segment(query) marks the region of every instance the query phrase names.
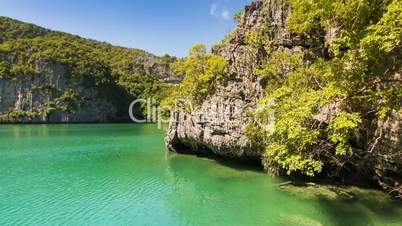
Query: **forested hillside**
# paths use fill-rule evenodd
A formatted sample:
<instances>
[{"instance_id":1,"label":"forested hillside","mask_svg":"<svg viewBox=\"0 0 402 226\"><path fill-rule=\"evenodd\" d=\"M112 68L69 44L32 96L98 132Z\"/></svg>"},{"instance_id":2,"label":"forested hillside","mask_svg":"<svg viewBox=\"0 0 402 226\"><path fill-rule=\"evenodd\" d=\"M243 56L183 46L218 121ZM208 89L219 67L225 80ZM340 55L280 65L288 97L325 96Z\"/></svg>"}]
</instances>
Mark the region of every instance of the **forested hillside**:
<instances>
[{"instance_id":1,"label":"forested hillside","mask_svg":"<svg viewBox=\"0 0 402 226\"><path fill-rule=\"evenodd\" d=\"M169 67L176 59L169 56L158 57L141 50L120 47L101 42L86 39L65 33L53 31L4 17L0 17L0 113L2 121L43 122L49 121L56 122L71 122L127 120L128 105L135 97L154 98L159 100L169 88L168 82L174 78Z\"/></svg>"}]
</instances>

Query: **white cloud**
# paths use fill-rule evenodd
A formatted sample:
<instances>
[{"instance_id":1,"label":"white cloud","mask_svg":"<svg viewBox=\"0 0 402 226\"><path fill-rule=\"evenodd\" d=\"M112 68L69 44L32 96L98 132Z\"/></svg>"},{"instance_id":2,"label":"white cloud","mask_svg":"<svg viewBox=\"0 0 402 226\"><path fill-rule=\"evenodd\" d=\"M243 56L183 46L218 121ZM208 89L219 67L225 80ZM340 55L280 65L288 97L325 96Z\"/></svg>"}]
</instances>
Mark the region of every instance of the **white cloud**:
<instances>
[{"instance_id":1,"label":"white cloud","mask_svg":"<svg viewBox=\"0 0 402 226\"><path fill-rule=\"evenodd\" d=\"M216 16L217 14L216 15L218 8L218 3L213 3L210 8L210 15Z\"/></svg>"},{"instance_id":2,"label":"white cloud","mask_svg":"<svg viewBox=\"0 0 402 226\"><path fill-rule=\"evenodd\" d=\"M231 19L231 15L230 11L226 8L225 4L220 4L222 3L218 1L212 4L211 3L210 10L210 15L217 17L219 17L225 20L229 20Z\"/></svg>"},{"instance_id":3,"label":"white cloud","mask_svg":"<svg viewBox=\"0 0 402 226\"><path fill-rule=\"evenodd\" d=\"M221 13L221 17L225 20L230 20L230 12L228 10L224 9L223 9Z\"/></svg>"}]
</instances>

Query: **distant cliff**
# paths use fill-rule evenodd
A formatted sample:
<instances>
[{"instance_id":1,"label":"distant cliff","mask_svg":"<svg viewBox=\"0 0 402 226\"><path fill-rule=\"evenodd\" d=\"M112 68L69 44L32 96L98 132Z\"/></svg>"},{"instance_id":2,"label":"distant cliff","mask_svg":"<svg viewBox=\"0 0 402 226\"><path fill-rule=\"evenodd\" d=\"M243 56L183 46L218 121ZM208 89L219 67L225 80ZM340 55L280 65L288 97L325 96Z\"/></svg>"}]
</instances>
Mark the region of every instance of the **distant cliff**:
<instances>
[{"instance_id":1,"label":"distant cliff","mask_svg":"<svg viewBox=\"0 0 402 226\"><path fill-rule=\"evenodd\" d=\"M129 121L128 110L129 103L137 97L155 98L160 99L169 88L169 83L176 83L179 79L173 76L170 67L176 58L168 56L158 57L141 50L120 47L101 42L86 39L65 33L49 30L30 24L4 17L0 17L0 122L47 122L56 123ZM141 114L139 108L137 113Z\"/></svg>"},{"instance_id":2,"label":"distant cliff","mask_svg":"<svg viewBox=\"0 0 402 226\"><path fill-rule=\"evenodd\" d=\"M259 161L268 172L276 174L305 174L311 176L319 175L341 181L376 182L392 194L402 196L402 98L401 61L402 57L401 4L396 1L370 1L369 5L361 6L355 1L331 1L306 6L310 1L299 1L266 0L253 2L245 7L245 11L236 15L238 27L213 48L213 54L223 57L229 65L224 79L219 80L213 90L206 95L198 106L191 111L185 109L177 110L171 117L166 139L168 149L176 152L213 154L233 159Z\"/></svg>"}]
</instances>

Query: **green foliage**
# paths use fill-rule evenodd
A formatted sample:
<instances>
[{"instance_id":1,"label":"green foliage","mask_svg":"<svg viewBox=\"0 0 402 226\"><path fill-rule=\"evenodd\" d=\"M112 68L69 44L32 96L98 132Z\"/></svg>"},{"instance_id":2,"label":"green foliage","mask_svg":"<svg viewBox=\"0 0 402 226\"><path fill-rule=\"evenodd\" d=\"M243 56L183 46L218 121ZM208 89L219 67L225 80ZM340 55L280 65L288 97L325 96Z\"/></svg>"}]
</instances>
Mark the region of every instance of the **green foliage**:
<instances>
[{"instance_id":1,"label":"green foliage","mask_svg":"<svg viewBox=\"0 0 402 226\"><path fill-rule=\"evenodd\" d=\"M182 60L177 61L173 66L174 73L184 75L184 79L178 88L171 95L169 99L164 102L171 104L181 99L188 101L196 106L209 94L213 92L216 85L223 77L228 63L221 57L215 55L207 54L205 46L201 45L195 45L189 52L188 57Z\"/></svg>"},{"instance_id":2,"label":"green foliage","mask_svg":"<svg viewBox=\"0 0 402 226\"><path fill-rule=\"evenodd\" d=\"M270 79L274 79L274 81L284 81L289 73L293 71L297 68L304 66L302 61L303 57L303 53L290 54L286 52L282 51L277 51L271 56L267 64L261 69L255 69L254 74L261 76L265 76Z\"/></svg>"},{"instance_id":3,"label":"green foliage","mask_svg":"<svg viewBox=\"0 0 402 226\"><path fill-rule=\"evenodd\" d=\"M22 79L30 75L38 76L43 73L38 65L49 64L56 64L63 65L69 75L77 79L81 79L88 88L97 87L100 91L99 95L107 98L114 102L120 102L121 106L125 107L124 99L129 102L128 98L133 99L134 97L162 99L166 94L165 90L167 85L163 84L157 76L151 72L147 71L143 62L153 61L167 71L170 71L170 65L177 59L168 55L158 57L140 50L123 48L104 43L86 39L65 33L52 31L29 24L24 23L0 16L0 76L12 80ZM71 102L64 98L64 101Z\"/></svg>"},{"instance_id":4,"label":"green foliage","mask_svg":"<svg viewBox=\"0 0 402 226\"><path fill-rule=\"evenodd\" d=\"M316 83L316 80L321 80L320 86L324 84L324 74L320 74L318 63L310 66L303 65L302 56L300 53L292 55L282 52L277 52L270 60L271 67L267 67L259 73L266 73L271 82L267 88L269 95L262 99L259 106L267 109L262 111L262 115L266 115L266 111L270 110L275 112L275 125L274 132L267 135L266 161L270 161L268 165L276 165L290 173L298 171L306 174L312 176L316 173L321 171L323 163L317 159L317 153L312 151L319 141L321 131L317 128L312 126L313 117L317 113L319 109L329 104L337 99L341 98L342 94L335 85L328 82L326 88L320 89ZM276 104L266 105L270 102L274 102Z\"/></svg>"},{"instance_id":5,"label":"green foliage","mask_svg":"<svg viewBox=\"0 0 402 226\"><path fill-rule=\"evenodd\" d=\"M337 145L336 148L336 154L339 155L353 154L352 147L348 143L352 134L358 134L358 125L362 123L361 116L356 113L350 113L342 112L334 119L330 123L328 127L328 132L329 136L328 137L330 141Z\"/></svg>"},{"instance_id":6,"label":"green foliage","mask_svg":"<svg viewBox=\"0 0 402 226\"><path fill-rule=\"evenodd\" d=\"M47 29L41 28L40 28L32 24L24 23L19 23L21 22L5 17L1 17L0 15L0 29L2 32L0 37L0 41L15 39L23 37L28 38L32 38L45 35L51 33L53 32Z\"/></svg>"},{"instance_id":7,"label":"green foliage","mask_svg":"<svg viewBox=\"0 0 402 226\"><path fill-rule=\"evenodd\" d=\"M309 157L306 157L299 154L293 154L289 153L289 147L276 143L272 143L267 146L266 153L264 156L265 161L269 160L269 162L265 164L272 168L277 167L281 168L286 170L287 174L291 174L293 172L301 172L309 176L314 176L316 172L321 172L323 166L322 162ZM270 169L272 174L276 172L272 169Z\"/></svg>"},{"instance_id":8,"label":"green foliage","mask_svg":"<svg viewBox=\"0 0 402 226\"><path fill-rule=\"evenodd\" d=\"M36 111L29 111L17 110L13 109L13 110L9 112L6 116L2 116L5 118L1 119L5 121L12 120L19 120L23 119L28 120L32 120L37 118L40 117L40 113Z\"/></svg>"},{"instance_id":9,"label":"green foliage","mask_svg":"<svg viewBox=\"0 0 402 226\"><path fill-rule=\"evenodd\" d=\"M297 0L289 2L293 10L289 23L290 28L297 33L307 33L323 27L328 29L336 25L340 29L338 37L333 43L331 50L334 57L330 59L316 57L312 59L308 51L292 53L279 50L273 53L264 67L254 70L254 74L267 78L266 95L260 101L255 116L257 121L249 125L248 134L252 140L256 140L265 147L264 166L273 173L284 171L288 173L299 172L312 177L327 167L325 163L327 158L345 161L357 154L354 150L350 140L361 139L360 133L362 128L373 120L373 117L384 118L391 112L400 109L402 101L402 90L395 76L401 71L402 59L402 3L396 0L392 1L373 0L369 1L351 0L343 1ZM270 43L258 37L258 33L250 33L248 39L251 46L256 47ZM269 126L270 122L265 117L271 112L275 113L274 129ZM331 114L329 109L334 107Z\"/></svg>"},{"instance_id":10,"label":"green foliage","mask_svg":"<svg viewBox=\"0 0 402 226\"><path fill-rule=\"evenodd\" d=\"M215 44L212 48L212 49L216 50L214 49L219 49L224 47L228 45L232 41L235 39L237 31L237 29L235 29L233 30L226 35L224 39L223 39L219 42Z\"/></svg>"},{"instance_id":11,"label":"green foliage","mask_svg":"<svg viewBox=\"0 0 402 226\"><path fill-rule=\"evenodd\" d=\"M69 89L70 90L67 90L60 96L54 100L54 101L56 105L56 109L64 112L71 113L78 109L78 104L77 100L79 100L79 95L75 92L73 90Z\"/></svg>"},{"instance_id":12,"label":"green foliage","mask_svg":"<svg viewBox=\"0 0 402 226\"><path fill-rule=\"evenodd\" d=\"M0 59L0 78L2 77L6 77L6 74L7 76L10 72L10 65L8 61L4 61Z\"/></svg>"},{"instance_id":13,"label":"green foliage","mask_svg":"<svg viewBox=\"0 0 402 226\"><path fill-rule=\"evenodd\" d=\"M267 28L267 21L265 24L260 27L260 28L249 31L246 34L245 41L247 45L257 49L264 47L269 45L270 37Z\"/></svg>"},{"instance_id":14,"label":"green foliage","mask_svg":"<svg viewBox=\"0 0 402 226\"><path fill-rule=\"evenodd\" d=\"M233 17L234 21L238 24L240 24L243 18L244 18L245 13L244 11L240 11L236 13L235 13Z\"/></svg>"},{"instance_id":15,"label":"green foliage","mask_svg":"<svg viewBox=\"0 0 402 226\"><path fill-rule=\"evenodd\" d=\"M267 96L261 99L259 105L259 110L256 115L260 123L266 124L266 122L260 120L271 111L275 113L275 121L274 130L269 132L263 127L261 133L266 133L265 141L266 149L264 156L265 164L273 174L280 169L286 170L289 174L296 171L312 176L316 173L321 171L323 163L315 158L317 154L311 151L318 142L320 132L318 128L311 128L311 122L313 117L320 108L330 103L329 101L341 95L333 85L329 84L325 89L318 89L315 80L322 79L323 75L316 69L320 67L319 63L309 66L303 64L303 53L298 53L292 54L281 51L277 51L271 57L269 61L264 68L260 70L255 70L257 75L264 76L269 80L267 88Z\"/></svg>"},{"instance_id":16,"label":"green foliage","mask_svg":"<svg viewBox=\"0 0 402 226\"><path fill-rule=\"evenodd\" d=\"M379 52L390 53L401 47L402 33L402 1L395 1L388 5L388 10L377 24L372 25L366 29L370 32L361 42L363 55L367 57L375 55L379 55ZM378 51L378 53L373 53L373 51Z\"/></svg>"},{"instance_id":17,"label":"green foliage","mask_svg":"<svg viewBox=\"0 0 402 226\"><path fill-rule=\"evenodd\" d=\"M32 92L36 92L40 91L49 93L53 93L57 91L56 87L52 84L44 84L40 85L31 85L31 87L30 91Z\"/></svg>"},{"instance_id":18,"label":"green foliage","mask_svg":"<svg viewBox=\"0 0 402 226\"><path fill-rule=\"evenodd\" d=\"M189 51L188 58L202 58L206 56L207 52L206 48L205 46L201 44L196 44L198 45L194 45Z\"/></svg>"},{"instance_id":19,"label":"green foliage","mask_svg":"<svg viewBox=\"0 0 402 226\"><path fill-rule=\"evenodd\" d=\"M364 1L360 0L335 0L331 1L323 0L288 0L288 4L292 7L292 13L289 19L289 28L296 33L307 33L320 28L326 28L339 27L341 32L337 40L334 44L335 49L353 48L358 44L360 39L365 35L368 26L377 23L386 9L386 6L392 1L388 0L368 0Z\"/></svg>"}]
</instances>

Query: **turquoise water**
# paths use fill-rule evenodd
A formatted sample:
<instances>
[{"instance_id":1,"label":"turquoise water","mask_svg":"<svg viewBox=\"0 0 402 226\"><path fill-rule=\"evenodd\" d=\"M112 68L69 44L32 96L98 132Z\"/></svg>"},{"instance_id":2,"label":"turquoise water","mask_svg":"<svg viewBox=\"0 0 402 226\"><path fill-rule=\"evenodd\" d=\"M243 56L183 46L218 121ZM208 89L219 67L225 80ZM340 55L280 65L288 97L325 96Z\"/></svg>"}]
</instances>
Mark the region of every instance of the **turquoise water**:
<instances>
[{"instance_id":1,"label":"turquoise water","mask_svg":"<svg viewBox=\"0 0 402 226\"><path fill-rule=\"evenodd\" d=\"M169 153L165 151L163 141L163 131L157 129L155 125L107 124L103 125L0 125L0 225L232 225L398 225L402 225L402 207L399 202L392 202L381 192L366 190L357 190L352 198L331 200L330 196L311 196L302 194L305 189L301 189L291 192L278 189L277 185L283 181L265 175L257 170L227 163L219 163L213 160Z\"/></svg>"}]
</instances>

